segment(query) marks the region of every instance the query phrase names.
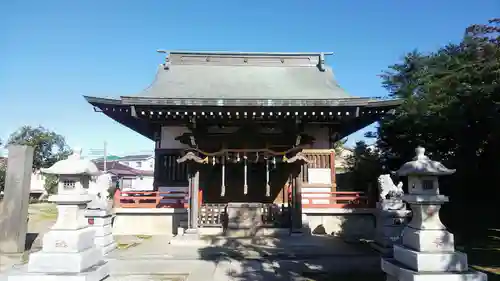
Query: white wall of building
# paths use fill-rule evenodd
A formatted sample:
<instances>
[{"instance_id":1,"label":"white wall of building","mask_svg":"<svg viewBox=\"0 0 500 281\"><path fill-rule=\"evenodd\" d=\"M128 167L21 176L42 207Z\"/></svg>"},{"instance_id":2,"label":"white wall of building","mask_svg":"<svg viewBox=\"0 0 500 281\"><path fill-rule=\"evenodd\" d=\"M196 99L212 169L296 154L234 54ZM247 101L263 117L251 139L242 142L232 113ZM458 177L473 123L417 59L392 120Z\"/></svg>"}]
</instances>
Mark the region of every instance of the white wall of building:
<instances>
[{"instance_id":1,"label":"white wall of building","mask_svg":"<svg viewBox=\"0 0 500 281\"><path fill-rule=\"evenodd\" d=\"M33 172L31 177L30 188L30 192L33 193L44 193L45 191L44 184L45 186L45 176L39 172Z\"/></svg>"},{"instance_id":2,"label":"white wall of building","mask_svg":"<svg viewBox=\"0 0 500 281\"><path fill-rule=\"evenodd\" d=\"M119 161L119 163L130 167L137 170L146 171L154 171L154 165L155 161L154 160L154 156L152 156L147 159L138 161Z\"/></svg>"}]
</instances>

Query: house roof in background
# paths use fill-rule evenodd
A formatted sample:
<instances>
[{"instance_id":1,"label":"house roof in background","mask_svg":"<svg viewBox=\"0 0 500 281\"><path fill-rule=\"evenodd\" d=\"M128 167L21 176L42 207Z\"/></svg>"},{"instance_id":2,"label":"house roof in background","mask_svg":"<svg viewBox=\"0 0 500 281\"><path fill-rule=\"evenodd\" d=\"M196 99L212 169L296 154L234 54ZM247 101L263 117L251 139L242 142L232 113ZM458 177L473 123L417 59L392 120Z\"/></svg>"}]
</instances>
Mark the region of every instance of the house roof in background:
<instances>
[{"instance_id":1,"label":"house roof in background","mask_svg":"<svg viewBox=\"0 0 500 281\"><path fill-rule=\"evenodd\" d=\"M121 158L120 156L113 155L110 155L106 156L107 161L113 161L117 160ZM93 161L97 162L98 161L103 161L104 159L104 157L100 157L100 158L93 159Z\"/></svg>"},{"instance_id":2,"label":"house roof in background","mask_svg":"<svg viewBox=\"0 0 500 281\"><path fill-rule=\"evenodd\" d=\"M113 174L117 176L153 176L153 171L143 171L134 169L128 166L122 164L117 161L110 161L106 162L106 171ZM104 171L104 162L102 161L97 161L99 162L95 162L95 164L100 171Z\"/></svg>"},{"instance_id":3,"label":"house roof in background","mask_svg":"<svg viewBox=\"0 0 500 281\"><path fill-rule=\"evenodd\" d=\"M115 160L122 161L137 161L146 160L150 158L155 157L151 154L142 154L138 155L129 155L121 157Z\"/></svg>"}]
</instances>

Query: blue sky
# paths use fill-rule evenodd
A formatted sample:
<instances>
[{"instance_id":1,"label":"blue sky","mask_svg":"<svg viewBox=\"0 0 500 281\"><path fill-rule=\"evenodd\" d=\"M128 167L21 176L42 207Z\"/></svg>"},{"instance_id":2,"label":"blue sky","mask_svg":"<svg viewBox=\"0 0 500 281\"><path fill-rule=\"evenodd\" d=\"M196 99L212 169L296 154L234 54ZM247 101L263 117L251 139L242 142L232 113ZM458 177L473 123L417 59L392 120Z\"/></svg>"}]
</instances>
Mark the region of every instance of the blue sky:
<instances>
[{"instance_id":1,"label":"blue sky","mask_svg":"<svg viewBox=\"0 0 500 281\"><path fill-rule=\"evenodd\" d=\"M326 61L333 67L339 83L354 96L383 96L387 94L381 85L377 75L389 65L398 61L404 53L416 48L423 51L433 50L451 41L459 41L465 27L472 23L483 23L500 13L500 0L477 0L473 2L462 0L423 0L419 1L397 0L368 0L348 1L321 0L193 1L112 0L102 1L33 0L29 1L4 1L0 6L0 138L4 140L21 125L42 125L65 136L69 144L87 149L100 147L107 140L110 152L118 154L154 149L153 143L101 114L93 112L92 107L83 100L82 95L101 96L117 96L137 93L151 83L158 64L164 61L163 55L155 53L155 49L186 50L268 51L298 52L307 51L331 51L336 53ZM348 138L350 144L361 137L362 132Z\"/></svg>"}]
</instances>

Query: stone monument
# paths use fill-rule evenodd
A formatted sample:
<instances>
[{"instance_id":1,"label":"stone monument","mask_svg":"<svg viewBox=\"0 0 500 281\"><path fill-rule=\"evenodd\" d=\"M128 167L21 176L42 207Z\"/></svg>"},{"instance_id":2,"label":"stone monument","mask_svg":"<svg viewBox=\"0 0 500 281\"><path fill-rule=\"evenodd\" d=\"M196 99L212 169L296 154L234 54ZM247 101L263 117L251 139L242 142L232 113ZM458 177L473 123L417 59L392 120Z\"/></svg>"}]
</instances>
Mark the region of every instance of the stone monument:
<instances>
[{"instance_id":1,"label":"stone monument","mask_svg":"<svg viewBox=\"0 0 500 281\"><path fill-rule=\"evenodd\" d=\"M448 202L448 197L439 194L439 176L452 174L456 171L447 168L439 162L430 160L425 154L425 148L419 147L413 160L404 164L396 173L400 176L407 176L409 194L403 196L403 200L409 203L413 214L412 221L403 229L402 245L394 245L393 258L382 258L381 265L382 269L387 275L387 280L412 281L438 280L447 281L460 281L464 280L473 281L487 281L486 274L468 268L467 254L455 251L454 244L454 237L441 222L439 216L439 210L442 204Z\"/></svg>"},{"instance_id":2,"label":"stone monument","mask_svg":"<svg viewBox=\"0 0 500 281\"><path fill-rule=\"evenodd\" d=\"M67 159L58 162L48 169L42 169L42 173L59 175L58 193L49 197L49 201L57 203L58 215L56 222L48 233L43 236L42 250L31 254L27 266L12 270L8 275L8 281L35 280L77 280L94 281L106 279L109 275L109 269L107 264L103 259L102 251L96 247L94 241L95 233L94 229L90 228L84 215L85 207L92 200L87 191L91 176L100 174L97 168L91 161L81 159L81 150L76 150Z\"/></svg>"},{"instance_id":3,"label":"stone monument","mask_svg":"<svg viewBox=\"0 0 500 281\"><path fill-rule=\"evenodd\" d=\"M111 182L110 176L106 174L98 175L96 181L92 180L89 184L89 195L91 196L92 200L87 206L85 213L90 227L95 230L95 243L98 248L102 249L103 255L105 255L116 248L116 244L113 238L111 220L112 222L112 216L109 201L109 194L108 190L110 186Z\"/></svg>"},{"instance_id":4,"label":"stone monument","mask_svg":"<svg viewBox=\"0 0 500 281\"><path fill-rule=\"evenodd\" d=\"M376 219L375 240L372 244L372 247L378 251L384 256L392 256L392 248L394 244L400 244L402 231L408 221L408 217L411 212L406 208L406 204L403 202L402 197L404 194L402 187L403 183L399 181L398 186L394 184L389 174L379 175L378 181L379 191L379 200L377 203Z\"/></svg>"},{"instance_id":5,"label":"stone monument","mask_svg":"<svg viewBox=\"0 0 500 281\"><path fill-rule=\"evenodd\" d=\"M27 227L30 187L31 177L33 172L32 168L34 148L29 146L13 145L8 146L8 159L5 183L4 196L2 206L2 216L0 219L0 253L23 253L25 249Z\"/></svg>"}]
</instances>

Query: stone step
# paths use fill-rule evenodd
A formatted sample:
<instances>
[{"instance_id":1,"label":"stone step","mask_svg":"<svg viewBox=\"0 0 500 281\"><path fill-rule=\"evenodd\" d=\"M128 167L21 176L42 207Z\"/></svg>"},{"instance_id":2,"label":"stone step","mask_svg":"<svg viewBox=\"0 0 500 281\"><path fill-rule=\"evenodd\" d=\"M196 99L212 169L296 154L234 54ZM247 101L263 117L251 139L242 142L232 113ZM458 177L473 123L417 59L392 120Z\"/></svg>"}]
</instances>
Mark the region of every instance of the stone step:
<instances>
[{"instance_id":1,"label":"stone step","mask_svg":"<svg viewBox=\"0 0 500 281\"><path fill-rule=\"evenodd\" d=\"M393 254L395 259L413 270L421 272L460 272L468 270L467 254L460 252L419 252L400 245L395 245Z\"/></svg>"},{"instance_id":2,"label":"stone step","mask_svg":"<svg viewBox=\"0 0 500 281\"><path fill-rule=\"evenodd\" d=\"M429 280L452 281L461 281L465 280L472 281L487 281L487 276L485 273L469 269L465 271L461 272L418 272L400 263L394 259L382 259L381 265L382 269L388 276L388 280L403 280L424 281Z\"/></svg>"}]
</instances>

